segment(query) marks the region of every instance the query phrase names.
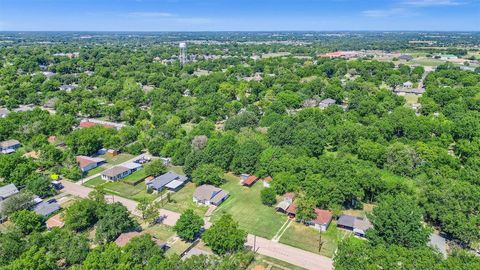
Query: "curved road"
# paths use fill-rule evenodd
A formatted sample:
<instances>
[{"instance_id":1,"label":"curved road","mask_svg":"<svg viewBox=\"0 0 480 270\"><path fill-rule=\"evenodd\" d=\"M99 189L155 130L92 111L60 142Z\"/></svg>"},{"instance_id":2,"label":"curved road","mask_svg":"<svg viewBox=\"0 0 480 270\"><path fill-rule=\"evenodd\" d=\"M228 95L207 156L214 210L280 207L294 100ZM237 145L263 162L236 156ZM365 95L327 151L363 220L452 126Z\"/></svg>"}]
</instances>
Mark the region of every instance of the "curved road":
<instances>
[{"instance_id":1,"label":"curved road","mask_svg":"<svg viewBox=\"0 0 480 270\"><path fill-rule=\"evenodd\" d=\"M311 270L333 270L333 262L330 258L306 251L273 241L263 238L257 236L255 242L255 250L260 254L271 257ZM69 181L63 180L61 182L64 187L61 191L65 193L83 198L87 198L92 189ZM132 214L140 216L140 214L136 208L138 202L118 196L106 195L107 202L119 202L125 206ZM165 215L166 217L163 223L170 226L174 226L181 214L164 209L159 209L160 215ZM246 245L253 248L255 236L250 234L248 235Z\"/></svg>"}]
</instances>

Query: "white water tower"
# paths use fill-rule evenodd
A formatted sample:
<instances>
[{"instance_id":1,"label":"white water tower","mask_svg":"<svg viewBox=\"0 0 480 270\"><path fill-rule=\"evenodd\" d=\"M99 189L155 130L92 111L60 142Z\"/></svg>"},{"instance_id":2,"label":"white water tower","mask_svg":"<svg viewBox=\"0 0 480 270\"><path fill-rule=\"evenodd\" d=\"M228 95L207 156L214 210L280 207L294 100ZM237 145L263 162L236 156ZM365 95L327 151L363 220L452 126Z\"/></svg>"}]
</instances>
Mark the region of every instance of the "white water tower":
<instances>
[{"instance_id":1,"label":"white water tower","mask_svg":"<svg viewBox=\"0 0 480 270\"><path fill-rule=\"evenodd\" d=\"M181 64L183 65L187 63L187 44L185 42L181 42L180 44L179 42L179 59Z\"/></svg>"}]
</instances>

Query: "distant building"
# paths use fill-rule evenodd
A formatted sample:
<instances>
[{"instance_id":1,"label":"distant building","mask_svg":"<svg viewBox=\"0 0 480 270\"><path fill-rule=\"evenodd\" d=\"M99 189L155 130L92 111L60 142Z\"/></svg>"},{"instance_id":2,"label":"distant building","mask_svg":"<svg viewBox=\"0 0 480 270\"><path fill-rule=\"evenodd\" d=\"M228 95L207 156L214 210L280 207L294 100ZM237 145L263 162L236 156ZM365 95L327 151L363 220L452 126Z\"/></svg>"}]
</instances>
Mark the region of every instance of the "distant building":
<instances>
[{"instance_id":1,"label":"distant building","mask_svg":"<svg viewBox=\"0 0 480 270\"><path fill-rule=\"evenodd\" d=\"M410 55L402 55L397 58L400 60L409 61L413 60L413 57Z\"/></svg>"},{"instance_id":2,"label":"distant building","mask_svg":"<svg viewBox=\"0 0 480 270\"><path fill-rule=\"evenodd\" d=\"M9 154L15 152L15 150L21 146L20 142L12 139L13 140L9 140L0 142L0 152L4 154Z\"/></svg>"},{"instance_id":3,"label":"distant building","mask_svg":"<svg viewBox=\"0 0 480 270\"><path fill-rule=\"evenodd\" d=\"M80 123L79 127L82 128L87 128L95 126L100 125L106 128L114 128L118 130L126 126L124 124L106 121L95 119L91 119L85 118L80 121Z\"/></svg>"},{"instance_id":4,"label":"distant building","mask_svg":"<svg viewBox=\"0 0 480 270\"><path fill-rule=\"evenodd\" d=\"M14 183L10 184L0 187L0 201L2 201L18 193L19 193L19 191L15 185Z\"/></svg>"},{"instance_id":5,"label":"distant building","mask_svg":"<svg viewBox=\"0 0 480 270\"><path fill-rule=\"evenodd\" d=\"M193 201L198 204L209 205L214 205L218 206L219 205L228 198L229 194L228 192L214 186L210 185L204 185L197 187L197 188L194 193L193 197Z\"/></svg>"},{"instance_id":6,"label":"distant building","mask_svg":"<svg viewBox=\"0 0 480 270\"><path fill-rule=\"evenodd\" d=\"M10 112L8 109L4 108L0 108L0 118L4 118L7 117Z\"/></svg>"},{"instance_id":7,"label":"distant building","mask_svg":"<svg viewBox=\"0 0 480 270\"><path fill-rule=\"evenodd\" d=\"M409 81L405 82L404 81L403 86L404 88L411 89L413 87L413 83Z\"/></svg>"},{"instance_id":8,"label":"distant building","mask_svg":"<svg viewBox=\"0 0 480 270\"><path fill-rule=\"evenodd\" d=\"M332 105L336 104L336 100L330 98L326 98L328 99L325 99L321 101L320 100L319 107L323 109L324 109Z\"/></svg>"},{"instance_id":9,"label":"distant building","mask_svg":"<svg viewBox=\"0 0 480 270\"><path fill-rule=\"evenodd\" d=\"M69 92L77 88L79 86L75 84L63 84L65 85L61 85L60 88L59 86L60 90Z\"/></svg>"},{"instance_id":10,"label":"distant building","mask_svg":"<svg viewBox=\"0 0 480 270\"><path fill-rule=\"evenodd\" d=\"M105 171L101 174L101 178L104 180L111 181L116 181L122 179L127 176L131 174L141 168L143 166L140 164L131 162L129 163L124 163L123 165L115 166Z\"/></svg>"},{"instance_id":11,"label":"distant building","mask_svg":"<svg viewBox=\"0 0 480 270\"><path fill-rule=\"evenodd\" d=\"M344 229L353 231L355 235L359 236L364 237L368 229L373 228L373 226L369 221L367 218L364 218L355 216L345 215L341 215L337 221L337 226Z\"/></svg>"},{"instance_id":12,"label":"distant building","mask_svg":"<svg viewBox=\"0 0 480 270\"><path fill-rule=\"evenodd\" d=\"M355 58L359 56L359 53L354 51L339 51L335 52L330 52L318 55L320 56L318 57L325 58L344 58L346 59Z\"/></svg>"},{"instance_id":13,"label":"distant building","mask_svg":"<svg viewBox=\"0 0 480 270\"><path fill-rule=\"evenodd\" d=\"M107 161L103 158L96 158L85 156L76 156L76 161L77 161L82 172L87 172L97 167L106 162Z\"/></svg>"},{"instance_id":14,"label":"distant building","mask_svg":"<svg viewBox=\"0 0 480 270\"><path fill-rule=\"evenodd\" d=\"M154 178L150 181L147 184L147 188L150 188L156 191L160 191L164 189L165 188L170 190L175 191L179 190L188 180L188 177L171 172L168 172L160 176Z\"/></svg>"}]
</instances>

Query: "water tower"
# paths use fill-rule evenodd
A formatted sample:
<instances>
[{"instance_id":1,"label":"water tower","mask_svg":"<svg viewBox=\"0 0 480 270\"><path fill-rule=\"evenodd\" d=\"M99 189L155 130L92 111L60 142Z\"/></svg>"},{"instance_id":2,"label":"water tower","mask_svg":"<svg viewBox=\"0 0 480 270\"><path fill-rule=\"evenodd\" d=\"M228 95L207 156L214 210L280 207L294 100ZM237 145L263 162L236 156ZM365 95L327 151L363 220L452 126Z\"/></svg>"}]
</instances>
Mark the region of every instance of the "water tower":
<instances>
[{"instance_id":1,"label":"water tower","mask_svg":"<svg viewBox=\"0 0 480 270\"><path fill-rule=\"evenodd\" d=\"M181 42L180 44L179 42L179 59L181 64L183 65L187 63L187 44L185 42Z\"/></svg>"}]
</instances>

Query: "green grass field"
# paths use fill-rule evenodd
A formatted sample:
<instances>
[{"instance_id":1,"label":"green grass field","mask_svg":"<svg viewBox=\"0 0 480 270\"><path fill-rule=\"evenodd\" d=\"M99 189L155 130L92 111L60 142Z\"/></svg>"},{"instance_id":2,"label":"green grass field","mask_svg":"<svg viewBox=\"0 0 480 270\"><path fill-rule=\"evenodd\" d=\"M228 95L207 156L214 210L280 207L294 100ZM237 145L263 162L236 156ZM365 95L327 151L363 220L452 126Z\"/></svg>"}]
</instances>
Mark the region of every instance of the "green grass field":
<instances>
[{"instance_id":1,"label":"green grass field","mask_svg":"<svg viewBox=\"0 0 480 270\"><path fill-rule=\"evenodd\" d=\"M260 181L250 188L241 186L239 183L239 178L231 174L226 174L227 183L221 187L230 193L230 197L217 208L212 218L213 221L223 213L231 214L238 223L241 228L252 234L270 239L272 238L285 222L288 218L283 214L277 213L273 207L267 207L261 203L260 193L263 187Z\"/></svg>"},{"instance_id":2,"label":"green grass field","mask_svg":"<svg viewBox=\"0 0 480 270\"><path fill-rule=\"evenodd\" d=\"M108 163L112 165L116 165L122 163L131 159L135 156L126 153L122 153L114 157L111 157L105 154L98 157L104 158L107 162Z\"/></svg>"},{"instance_id":3,"label":"green grass field","mask_svg":"<svg viewBox=\"0 0 480 270\"><path fill-rule=\"evenodd\" d=\"M199 206L193 202L193 194L196 188L194 183L189 182L181 189L175 193L171 194L171 202L163 204L163 208L180 213L181 213L188 209L193 209L197 215L203 216L208 208L205 206Z\"/></svg>"},{"instance_id":4,"label":"green grass field","mask_svg":"<svg viewBox=\"0 0 480 270\"><path fill-rule=\"evenodd\" d=\"M312 228L296 222L292 222L290 226L285 232L281 238L279 242L295 247L329 257L333 257L334 253L337 248L338 244L346 232L338 230L333 222L330 226L327 231L322 233L322 238L323 244L322 248L320 252L318 250L319 245L320 233L318 230Z\"/></svg>"},{"instance_id":5,"label":"green grass field","mask_svg":"<svg viewBox=\"0 0 480 270\"><path fill-rule=\"evenodd\" d=\"M166 241L176 233L173 230L173 228L163 224L157 224L150 227L145 228L144 231L149 234L150 234L158 239L163 240L161 241Z\"/></svg>"},{"instance_id":6,"label":"green grass field","mask_svg":"<svg viewBox=\"0 0 480 270\"><path fill-rule=\"evenodd\" d=\"M145 171L146 170L140 169L120 180L125 183L132 184L132 185L148 176Z\"/></svg>"},{"instance_id":7,"label":"green grass field","mask_svg":"<svg viewBox=\"0 0 480 270\"><path fill-rule=\"evenodd\" d=\"M89 176L95 175L95 174L103 172L105 169L106 171L106 168L101 166L100 166L98 167L97 167L87 172L86 176L88 177Z\"/></svg>"},{"instance_id":8,"label":"green grass field","mask_svg":"<svg viewBox=\"0 0 480 270\"><path fill-rule=\"evenodd\" d=\"M83 185L88 187L95 188L97 186L105 184L107 181L104 180L99 176L90 180L83 184Z\"/></svg>"}]
</instances>

